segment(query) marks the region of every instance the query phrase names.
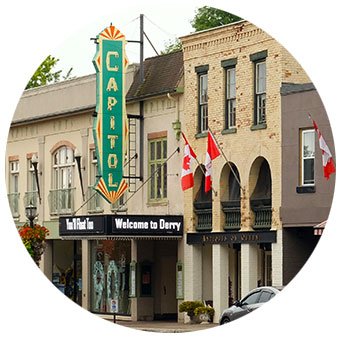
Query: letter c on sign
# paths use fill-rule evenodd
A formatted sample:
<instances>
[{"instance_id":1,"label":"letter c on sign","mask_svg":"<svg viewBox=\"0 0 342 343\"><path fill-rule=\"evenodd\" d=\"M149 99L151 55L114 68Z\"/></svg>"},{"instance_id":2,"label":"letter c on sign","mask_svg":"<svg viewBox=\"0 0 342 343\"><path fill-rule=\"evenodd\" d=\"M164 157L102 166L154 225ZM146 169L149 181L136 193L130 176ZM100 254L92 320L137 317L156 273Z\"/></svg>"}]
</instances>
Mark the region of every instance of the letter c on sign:
<instances>
[{"instance_id":1,"label":"letter c on sign","mask_svg":"<svg viewBox=\"0 0 342 343\"><path fill-rule=\"evenodd\" d=\"M115 58L119 58L119 56L118 52L114 51L109 51L106 56L106 66L108 71L112 71L117 72L119 69L120 68L116 65L112 67L111 66L110 64L111 56L114 56Z\"/></svg>"}]
</instances>

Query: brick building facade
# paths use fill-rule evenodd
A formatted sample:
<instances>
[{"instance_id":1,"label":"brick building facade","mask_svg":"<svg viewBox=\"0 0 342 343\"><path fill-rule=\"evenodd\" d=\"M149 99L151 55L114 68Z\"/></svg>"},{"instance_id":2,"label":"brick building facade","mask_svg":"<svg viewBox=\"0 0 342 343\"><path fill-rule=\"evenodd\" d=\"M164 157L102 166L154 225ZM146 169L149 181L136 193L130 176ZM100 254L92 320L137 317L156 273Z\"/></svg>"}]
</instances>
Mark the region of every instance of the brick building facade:
<instances>
[{"instance_id":1,"label":"brick building facade","mask_svg":"<svg viewBox=\"0 0 342 343\"><path fill-rule=\"evenodd\" d=\"M216 311L215 321L231 299L236 299L259 285L282 286L289 282L289 277L284 278L284 249L282 217L280 211L284 202L282 181L288 168L295 168L283 157L282 104L281 88L284 83L301 85L311 82L305 72L284 47L266 33L249 22L240 22L181 37L184 54L185 113L182 127L201 164L205 162L207 129L212 131L223 153L213 161L213 194L203 194L203 173L198 166L195 172L195 187L184 194L184 203L194 205L184 207L185 228L188 233L188 244L185 250L185 261L187 276L186 296L191 299L211 300ZM319 106L323 117L327 120L323 106ZM298 127L291 127L298 135ZM309 127L313 124L305 118ZM325 214L318 220L326 220ZM309 252L314 249L310 244ZM298 173L297 167L293 173Z\"/></svg>"}]
</instances>

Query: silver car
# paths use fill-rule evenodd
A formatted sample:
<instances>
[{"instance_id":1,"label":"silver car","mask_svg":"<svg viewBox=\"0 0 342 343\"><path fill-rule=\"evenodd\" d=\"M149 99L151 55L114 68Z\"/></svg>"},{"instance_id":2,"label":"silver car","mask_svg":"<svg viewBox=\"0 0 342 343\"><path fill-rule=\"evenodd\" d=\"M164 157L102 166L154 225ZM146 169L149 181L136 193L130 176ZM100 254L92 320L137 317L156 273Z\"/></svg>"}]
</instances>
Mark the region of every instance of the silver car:
<instances>
[{"instance_id":1,"label":"silver car","mask_svg":"<svg viewBox=\"0 0 342 343\"><path fill-rule=\"evenodd\" d=\"M280 292L277 288L265 286L251 290L242 300L236 301L232 306L225 310L223 312L220 319L220 325L225 324L231 321L239 318L253 311L258 308L263 304L273 298L276 294Z\"/></svg>"}]
</instances>

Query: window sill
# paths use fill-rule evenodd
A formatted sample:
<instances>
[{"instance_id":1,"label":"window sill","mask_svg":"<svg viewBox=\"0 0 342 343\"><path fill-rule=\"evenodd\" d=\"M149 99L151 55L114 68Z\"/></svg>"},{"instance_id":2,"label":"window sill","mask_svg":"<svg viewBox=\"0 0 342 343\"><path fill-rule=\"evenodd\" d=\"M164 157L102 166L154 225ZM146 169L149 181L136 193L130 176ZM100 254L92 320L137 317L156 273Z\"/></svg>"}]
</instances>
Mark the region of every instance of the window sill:
<instances>
[{"instance_id":1,"label":"window sill","mask_svg":"<svg viewBox=\"0 0 342 343\"><path fill-rule=\"evenodd\" d=\"M197 133L195 136L196 139L200 138L204 138L207 137L208 133L207 135L207 132L200 132L202 133Z\"/></svg>"},{"instance_id":2,"label":"window sill","mask_svg":"<svg viewBox=\"0 0 342 343\"><path fill-rule=\"evenodd\" d=\"M299 194L304 194L315 193L315 186L299 186L297 187L296 188L296 192Z\"/></svg>"},{"instance_id":3,"label":"window sill","mask_svg":"<svg viewBox=\"0 0 342 343\"><path fill-rule=\"evenodd\" d=\"M237 132L237 129L235 128L228 128L230 129L226 129L222 130L221 134L223 135L226 134L233 134Z\"/></svg>"},{"instance_id":4,"label":"window sill","mask_svg":"<svg viewBox=\"0 0 342 343\"><path fill-rule=\"evenodd\" d=\"M164 199L160 199L162 200L157 200L153 201L151 200L147 202L147 206L149 207L164 206L165 206L169 205L169 201Z\"/></svg>"},{"instance_id":5,"label":"window sill","mask_svg":"<svg viewBox=\"0 0 342 343\"><path fill-rule=\"evenodd\" d=\"M89 209L87 212L90 214L103 213L104 211L104 209L100 208L102 209Z\"/></svg>"},{"instance_id":6,"label":"window sill","mask_svg":"<svg viewBox=\"0 0 342 343\"><path fill-rule=\"evenodd\" d=\"M112 207L111 212L120 213L127 212L128 208L127 210L127 207L123 207L121 208L113 208Z\"/></svg>"},{"instance_id":7,"label":"window sill","mask_svg":"<svg viewBox=\"0 0 342 343\"><path fill-rule=\"evenodd\" d=\"M250 129L253 131L265 129L267 128L267 124L266 123L262 123L260 124L256 124L252 125Z\"/></svg>"}]
</instances>

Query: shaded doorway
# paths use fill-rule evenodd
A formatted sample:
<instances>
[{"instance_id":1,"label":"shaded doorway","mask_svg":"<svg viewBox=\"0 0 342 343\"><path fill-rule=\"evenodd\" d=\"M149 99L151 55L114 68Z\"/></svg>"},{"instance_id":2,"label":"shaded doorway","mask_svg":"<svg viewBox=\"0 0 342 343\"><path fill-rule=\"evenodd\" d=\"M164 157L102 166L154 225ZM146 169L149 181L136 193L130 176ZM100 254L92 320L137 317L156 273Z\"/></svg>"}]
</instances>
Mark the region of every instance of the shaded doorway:
<instances>
[{"instance_id":1,"label":"shaded doorway","mask_svg":"<svg viewBox=\"0 0 342 343\"><path fill-rule=\"evenodd\" d=\"M176 321L178 312L176 294L176 275L177 253L178 242L173 240L166 240L164 241L155 242L155 269L156 273L155 278L154 313L154 320L169 320Z\"/></svg>"}]
</instances>

